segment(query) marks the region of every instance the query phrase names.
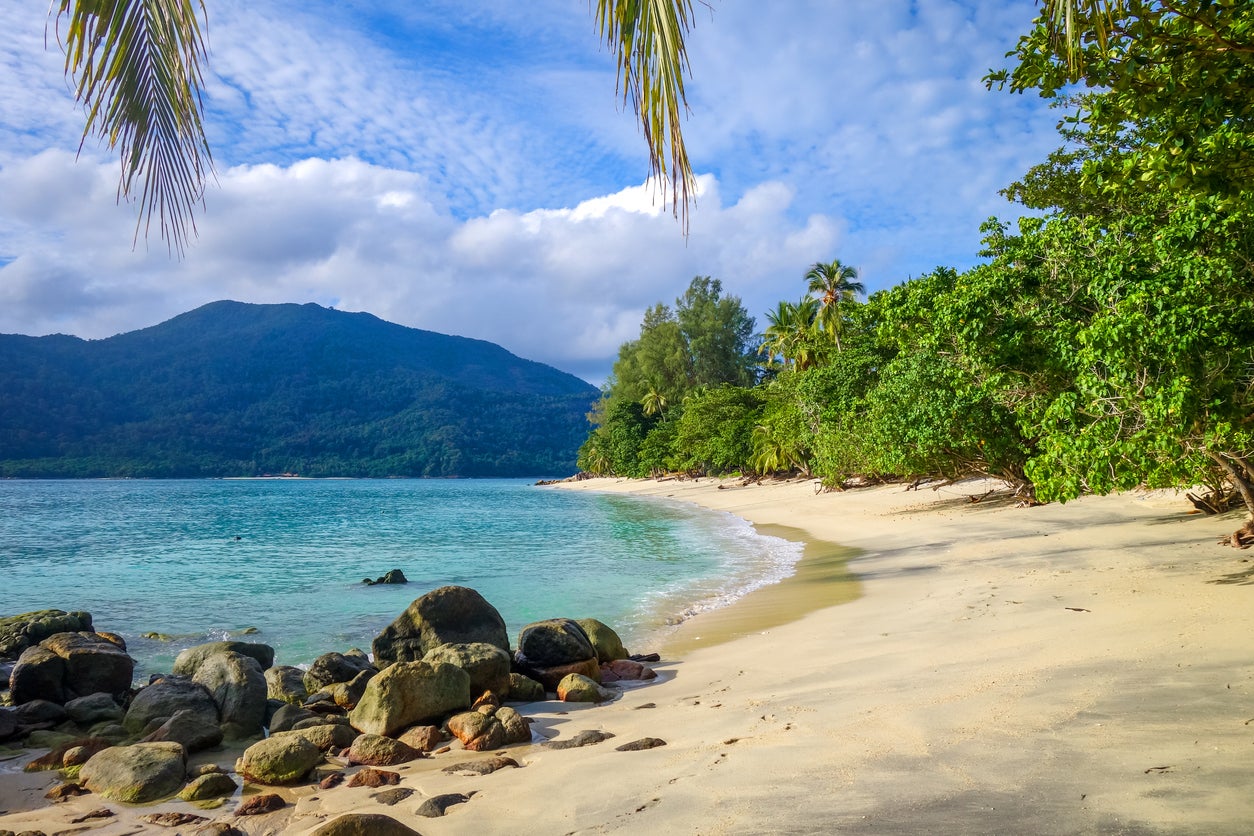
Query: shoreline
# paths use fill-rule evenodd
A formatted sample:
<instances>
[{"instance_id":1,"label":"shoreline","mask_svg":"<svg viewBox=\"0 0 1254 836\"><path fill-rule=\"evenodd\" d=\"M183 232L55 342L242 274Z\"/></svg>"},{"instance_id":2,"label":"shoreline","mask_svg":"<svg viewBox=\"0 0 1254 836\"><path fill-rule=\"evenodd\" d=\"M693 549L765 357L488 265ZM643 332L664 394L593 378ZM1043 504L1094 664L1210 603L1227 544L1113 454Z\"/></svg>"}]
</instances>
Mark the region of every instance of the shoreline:
<instances>
[{"instance_id":1,"label":"shoreline","mask_svg":"<svg viewBox=\"0 0 1254 836\"><path fill-rule=\"evenodd\" d=\"M1183 499L1163 493L1086 498L1071 503L1021 509L995 497L973 505L976 485L908 492L899 485L817 495L809 482L740 486L706 479L667 483L590 480L570 487L663 496L737 514L758 527L785 526L807 538L858 550L848 563L863 594L840 604L802 577L761 588L725 608L698 615L680 624L653 686L625 689L618 701L596 708L549 702L521 706L539 736L565 738L588 729L612 732L617 739L566 752L529 744L503 750L522 767L475 778L444 775L440 768L476 756L458 751L395 768L415 794L405 803L383 808L365 789L292 789L293 806L267 816L230 820L246 832L304 834L341 811L382 812L429 836L466 833L828 833L1241 834L1254 816L1254 657L1254 570L1249 554L1214 544L1234 527L1234 514L1208 518L1189 514ZM90 795L28 814L0 817L0 829L64 831L68 817L101 806ZM475 795L440 819L422 819L413 811L427 796L471 790ZM781 623L762 621L757 594L783 597ZM91 833L133 833L140 806ZM619 753L614 746L646 736L662 738L668 745L647 751ZM721 614L732 622L721 639L712 625Z\"/></svg>"}]
</instances>

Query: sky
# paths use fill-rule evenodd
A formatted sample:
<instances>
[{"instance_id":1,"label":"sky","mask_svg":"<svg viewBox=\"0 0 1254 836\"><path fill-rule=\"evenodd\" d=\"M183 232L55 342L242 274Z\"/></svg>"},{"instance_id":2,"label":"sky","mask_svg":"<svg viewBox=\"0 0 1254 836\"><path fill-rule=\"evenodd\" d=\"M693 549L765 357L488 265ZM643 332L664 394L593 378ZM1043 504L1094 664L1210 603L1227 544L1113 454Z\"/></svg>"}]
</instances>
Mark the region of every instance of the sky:
<instances>
[{"instance_id":1,"label":"sky","mask_svg":"<svg viewBox=\"0 0 1254 836\"><path fill-rule=\"evenodd\" d=\"M998 192L1059 145L1056 114L1038 97L987 91L980 78L999 67L1036 13L1036 0L784 0L770 4L699 0L688 42L691 71L684 134L700 186L687 235L647 181L647 152L634 115L617 93L613 55L599 42L589 0L300 0L207 0L206 118L216 173L196 222L199 234L179 260L155 234L135 241L136 207L117 200L118 158L91 138L79 149L84 120L64 73L64 59L44 4L0 0L0 333L71 334L92 340L146 327L211 301L314 302L419 328L483 339L601 384L621 344L637 336L644 309L659 301L673 303L695 275L713 276L765 326L765 311L803 295L809 265L837 258L856 267L868 291L884 289L943 265L963 269L979 262L981 222L1020 214Z\"/></svg>"}]
</instances>

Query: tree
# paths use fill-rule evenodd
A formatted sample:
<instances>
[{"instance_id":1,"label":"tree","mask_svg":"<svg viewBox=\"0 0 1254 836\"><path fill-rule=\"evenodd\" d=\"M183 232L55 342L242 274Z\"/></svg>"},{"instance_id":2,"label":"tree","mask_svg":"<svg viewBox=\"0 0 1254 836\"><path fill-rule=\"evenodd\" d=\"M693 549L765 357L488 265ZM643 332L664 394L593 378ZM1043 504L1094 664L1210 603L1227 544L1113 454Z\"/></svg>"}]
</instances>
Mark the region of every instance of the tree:
<instances>
[{"instance_id":1,"label":"tree","mask_svg":"<svg viewBox=\"0 0 1254 836\"><path fill-rule=\"evenodd\" d=\"M122 168L118 191L119 201L140 194L136 238L141 226L148 232L155 212L161 234L173 252L182 253L190 232L195 233L194 215L212 171L212 159L203 124L202 68L208 57L197 12L207 15L203 0L55 0L55 24L66 55L65 69L87 114L83 140L94 134L120 155ZM695 180L682 134L682 114L688 110L683 77L691 71L684 40L695 18L691 0L596 0L595 20L602 39L615 55L618 91L637 115L648 148L652 177L670 187L664 195L687 228L687 211Z\"/></svg>"},{"instance_id":2,"label":"tree","mask_svg":"<svg viewBox=\"0 0 1254 836\"><path fill-rule=\"evenodd\" d=\"M785 367L791 366L799 371L813 366L820 359L816 344L816 324L819 308L819 301L808 297L804 297L796 303L780 301L775 311L771 311L766 314L769 323L757 352L766 355L768 366L778 357Z\"/></svg>"},{"instance_id":3,"label":"tree","mask_svg":"<svg viewBox=\"0 0 1254 836\"><path fill-rule=\"evenodd\" d=\"M754 380L756 348L753 344L755 321L748 313L738 297L722 295L722 281L699 275L693 279L682 297L677 300L676 316L691 359L691 385L696 386L714 386L726 384L738 386L749 386Z\"/></svg>"},{"instance_id":4,"label":"tree","mask_svg":"<svg viewBox=\"0 0 1254 836\"><path fill-rule=\"evenodd\" d=\"M856 280L858 274L855 268L842 264L837 258L827 263L817 262L805 274L810 294L815 295L820 305L817 320L821 327L834 341L837 352L841 351L841 334L843 323L842 305L854 299L856 294L864 292L864 286Z\"/></svg>"}]
</instances>

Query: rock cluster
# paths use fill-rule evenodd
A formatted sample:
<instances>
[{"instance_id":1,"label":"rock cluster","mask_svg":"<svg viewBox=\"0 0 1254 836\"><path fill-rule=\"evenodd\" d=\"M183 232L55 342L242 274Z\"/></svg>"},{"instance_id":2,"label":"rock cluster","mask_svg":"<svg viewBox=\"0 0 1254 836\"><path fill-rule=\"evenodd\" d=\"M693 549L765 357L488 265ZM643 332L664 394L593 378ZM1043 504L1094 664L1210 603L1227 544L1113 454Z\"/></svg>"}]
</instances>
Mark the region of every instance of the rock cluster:
<instances>
[{"instance_id":1,"label":"rock cluster","mask_svg":"<svg viewBox=\"0 0 1254 836\"><path fill-rule=\"evenodd\" d=\"M126 803L145 803L173 796L196 802L234 794L237 780L216 769L188 776L187 755L217 746L224 740L252 740L235 764L235 772L249 783L269 786L343 779L343 773L314 772L328 754L362 769L351 777L350 786L397 775L382 769L447 751L446 741L454 737L465 751L490 751L533 740L528 722L506 702L540 701L550 693L565 701L602 702L617 695L603 683L652 678L653 670L630 659L617 634L600 620L553 618L524 626L512 651L502 616L474 590L449 585L418 598L373 641L374 660L359 650L322 654L306 669L274 665L274 649L264 644L236 641L210 642L180 652L169 675L157 676L139 690L131 690L134 665L120 637L92 631L91 615L50 610L0 620L0 651L17 657L8 676L11 708L0 707L0 741L16 739L52 749L27 769L60 769L72 782L54 793L59 799L85 790ZM512 759L500 757L450 769L477 772L483 767L518 766Z\"/></svg>"}]
</instances>

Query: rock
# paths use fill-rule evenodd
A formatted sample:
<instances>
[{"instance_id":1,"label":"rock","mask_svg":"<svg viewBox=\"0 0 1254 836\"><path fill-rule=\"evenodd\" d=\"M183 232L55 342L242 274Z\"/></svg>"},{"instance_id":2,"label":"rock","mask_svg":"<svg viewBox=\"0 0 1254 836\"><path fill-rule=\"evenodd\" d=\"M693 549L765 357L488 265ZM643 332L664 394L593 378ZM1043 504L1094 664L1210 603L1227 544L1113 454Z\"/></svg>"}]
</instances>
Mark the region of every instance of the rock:
<instances>
[{"instance_id":1,"label":"rock","mask_svg":"<svg viewBox=\"0 0 1254 836\"><path fill-rule=\"evenodd\" d=\"M488 690L499 696L507 694L510 687L511 656L496 645L481 642L462 644L446 644L432 649L425 654L422 661L434 664L440 662L454 665L466 671L470 677L470 692L475 695Z\"/></svg>"},{"instance_id":2,"label":"rock","mask_svg":"<svg viewBox=\"0 0 1254 836\"><path fill-rule=\"evenodd\" d=\"M545 687L541 683L522 674L514 672L510 674L510 688L508 694L508 700L514 702L533 702L544 701L546 697Z\"/></svg>"},{"instance_id":3,"label":"rock","mask_svg":"<svg viewBox=\"0 0 1254 836\"><path fill-rule=\"evenodd\" d=\"M87 727L97 723L121 721L125 713L109 693L96 693L69 701L64 706L69 717L80 726Z\"/></svg>"},{"instance_id":4,"label":"rock","mask_svg":"<svg viewBox=\"0 0 1254 836\"><path fill-rule=\"evenodd\" d=\"M446 644L467 644L481 642L496 646L508 653L510 649L508 635L504 621L497 610L476 591L465 587L447 586L432 591L413 601L405 611L376 637L372 646L377 665L383 666L395 663L421 660L431 649Z\"/></svg>"},{"instance_id":5,"label":"rock","mask_svg":"<svg viewBox=\"0 0 1254 836\"><path fill-rule=\"evenodd\" d=\"M316 713L299 706L291 704L286 704L275 712L271 718L269 729L271 733L291 730L299 722L306 719L320 717Z\"/></svg>"},{"instance_id":6,"label":"rock","mask_svg":"<svg viewBox=\"0 0 1254 836\"><path fill-rule=\"evenodd\" d=\"M324 790L331 789L343 783L346 777L344 772L340 771L336 771L328 774L319 782L319 787Z\"/></svg>"},{"instance_id":7,"label":"rock","mask_svg":"<svg viewBox=\"0 0 1254 836\"><path fill-rule=\"evenodd\" d=\"M225 821L214 821L202 826L195 831L195 836L247 836L247 834Z\"/></svg>"},{"instance_id":8,"label":"rock","mask_svg":"<svg viewBox=\"0 0 1254 836\"><path fill-rule=\"evenodd\" d=\"M438 727L431 725L417 725L407 729L396 738L401 742L420 752L429 752L439 747L446 739Z\"/></svg>"},{"instance_id":9,"label":"rock","mask_svg":"<svg viewBox=\"0 0 1254 836\"><path fill-rule=\"evenodd\" d=\"M519 632L518 647L515 657L519 664L526 667L549 667L570 664L598 656L583 628L572 619L558 618L528 624Z\"/></svg>"},{"instance_id":10,"label":"rock","mask_svg":"<svg viewBox=\"0 0 1254 836\"><path fill-rule=\"evenodd\" d=\"M154 742L107 748L94 755L81 767L80 780L87 789L104 797L127 803L144 803L158 800L176 794L183 785L186 769L186 752L181 744L169 742Z\"/></svg>"},{"instance_id":11,"label":"rock","mask_svg":"<svg viewBox=\"0 0 1254 836\"><path fill-rule=\"evenodd\" d=\"M282 809L286 804L283 798L276 794L260 794L243 799L241 803L236 809L234 815L241 816L264 815Z\"/></svg>"},{"instance_id":12,"label":"rock","mask_svg":"<svg viewBox=\"0 0 1254 836\"><path fill-rule=\"evenodd\" d=\"M139 690L133 699L122 723L131 734L138 734L155 718L171 718L179 710L191 711L203 723L217 724L219 720L218 708L212 696L207 689L185 677L165 677Z\"/></svg>"},{"instance_id":13,"label":"rock","mask_svg":"<svg viewBox=\"0 0 1254 836\"><path fill-rule=\"evenodd\" d=\"M332 652L318 657L310 666L309 670L304 675L303 680L306 691L310 694L323 689L327 686L336 683L352 681L364 671L376 669L365 656Z\"/></svg>"},{"instance_id":14,"label":"rock","mask_svg":"<svg viewBox=\"0 0 1254 836\"><path fill-rule=\"evenodd\" d=\"M90 792L79 784L66 782L58 785L54 787L45 794L44 798L57 803L76 797L87 794Z\"/></svg>"},{"instance_id":15,"label":"rock","mask_svg":"<svg viewBox=\"0 0 1254 836\"><path fill-rule=\"evenodd\" d=\"M9 677L10 697L16 706L36 700L41 700L62 704L67 700L64 688L65 662L61 657L49 650L36 645L23 650Z\"/></svg>"},{"instance_id":16,"label":"rock","mask_svg":"<svg viewBox=\"0 0 1254 836\"><path fill-rule=\"evenodd\" d=\"M435 796L428 799L417 809L416 814L420 816L432 818L444 816L448 808L457 804L465 803L470 800L470 795L458 793L448 793Z\"/></svg>"},{"instance_id":17,"label":"rock","mask_svg":"<svg viewBox=\"0 0 1254 836\"><path fill-rule=\"evenodd\" d=\"M501 724L505 735L505 744L526 743L531 741L531 732L529 723L515 710L507 706L496 709L494 717Z\"/></svg>"},{"instance_id":18,"label":"rock","mask_svg":"<svg viewBox=\"0 0 1254 836\"><path fill-rule=\"evenodd\" d=\"M349 725L324 722L320 722L316 725L300 726L289 733L301 735L323 751L328 751L333 748L340 749L352 745L359 736L358 732Z\"/></svg>"},{"instance_id":19,"label":"rock","mask_svg":"<svg viewBox=\"0 0 1254 836\"><path fill-rule=\"evenodd\" d=\"M504 746L506 734L504 729L496 717L475 711L458 714L450 718L447 724L450 732L461 742L466 750L475 751L486 751Z\"/></svg>"},{"instance_id":20,"label":"rock","mask_svg":"<svg viewBox=\"0 0 1254 836\"><path fill-rule=\"evenodd\" d=\"M0 742L16 735L18 727L18 721L16 713L11 709L0 707Z\"/></svg>"},{"instance_id":21,"label":"rock","mask_svg":"<svg viewBox=\"0 0 1254 836\"><path fill-rule=\"evenodd\" d=\"M557 696L560 701L569 702L583 702L600 703L613 699L614 693L601 686L594 680L581 674L573 673L564 677L557 686Z\"/></svg>"},{"instance_id":22,"label":"rock","mask_svg":"<svg viewBox=\"0 0 1254 836\"><path fill-rule=\"evenodd\" d=\"M326 691L338 707L348 710L354 708L364 692L367 684L377 673L374 668L361 671L352 681L336 683L326 686Z\"/></svg>"},{"instance_id":23,"label":"rock","mask_svg":"<svg viewBox=\"0 0 1254 836\"><path fill-rule=\"evenodd\" d=\"M472 710L480 711L484 713L491 714L502 705L500 699L490 690L485 690L471 705Z\"/></svg>"},{"instance_id":24,"label":"rock","mask_svg":"<svg viewBox=\"0 0 1254 836\"><path fill-rule=\"evenodd\" d=\"M621 639L613 629L597 619L588 618L575 621L587 636L595 651L599 662L604 663L628 658L628 654L622 643Z\"/></svg>"},{"instance_id":25,"label":"rock","mask_svg":"<svg viewBox=\"0 0 1254 836\"><path fill-rule=\"evenodd\" d=\"M470 706L469 674L453 665L414 662L394 664L370 680L360 701L348 716L353 726L364 733L388 735L413 724L438 719L452 711Z\"/></svg>"},{"instance_id":26,"label":"rock","mask_svg":"<svg viewBox=\"0 0 1254 836\"><path fill-rule=\"evenodd\" d=\"M642 751L667 745L665 741L658 738L646 737L615 747L615 751Z\"/></svg>"},{"instance_id":27,"label":"rock","mask_svg":"<svg viewBox=\"0 0 1254 836\"><path fill-rule=\"evenodd\" d=\"M68 715L64 707L56 702L40 699L29 701L18 706L14 711L14 715L19 725L30 726L46 723L58 723L66 719Z\"/></svg>"},{"instance_id":28,"label":"rock","mask_svg":"<svg viewBox=\"0 0 1254 836\"><path fill-rule=\"evenodd\" d=\"M171 717L144 737L141 742L176 742L182 744L189 753L210 749L220 744L224 737L221 727L215 722L209 721L205 713L187 709L180 709Z\"/></svg>"},{"instance_id":29,"label":"rock","mask_svg":"<svg viewBox=\"0 0 1254 836\"><path fill-rule=\"evenodd\" d=\"M589 745L593 745L615 737L612 733L595 730L585 730L568 739L551 741L545 744L549 749L560 750L578 748Z\"/></svg>"},{"instance_id":30,"label":"rock","mask_svg":"<svg viewBox=\"0 0 1254 836\"><path fill-rule=\"evenodd\" d=\"M218 772L198 776L193 780L178 793L178 797L185 801L193 801L232 796L239 785L228 775Z\"/></svg>"},{"instance_id":31,"label":"rock","mask_svg":"<svg viewBox=\"0 0 1254 836\"><path fill-rule=\"evenodd\" d=\"M596 651L587 636L577 622L569 619L551 619L527 625L520 632L518 650L515 655L515 661L520 671L539 681L548 690L555 690L558 682L570 673L578 673L599 681L600 669Z\"/></svg>"},{"instance_id":32,"label":"rock","mask_svg":"<svg viewBox=\"0 0 1254 836\"><path fill-rule=\"evenodd\" d=\"M398 784L400 780L399 773L367 767L351 777L346 786L350 788L363 786L374 788Z\"/></svg>"},{"instance_id":33,"label":"rock","mask_svg":"<svg viewBox=\"0 0 1254 836\"><path fill-rule=\"evenodd\" d=\"M479 776L486 775L504 768L519 768L518 762L511 758L503 756L499 756L475 761L463 762L446 767L442 770L445 774L464 776Z\"/></svg>"},{"instance_id":34,"label":"rock","mask_svg":"<svg viewBox=\"0 0 1254 836\"><path fill-rule=\"evenodd\" d=\"M395 787L372 795L371 798L380 803L385 805L392 806L408 798L414 794L415 790L404 787Z\"/></svg>"},{"instance_id":35,"label":"rock","mask_svg":"<svg viewBox=\"0 0 1254 836\"><path fill-rule=\"evenodd\" d=\"M389 571L382 576L374 580L368 578L363 579L362 583L368 585L391 584L407 584L408 580L400 569L394 569Z\"/></svg>"},{"instance_id":36,"label":"rock","mask_svg":"<svg viewBox=\"0 0 1254 836\"><path fill-rule=\"evenodd\" d=\"M310 832L308 836L421 836L417 832L393 818L381 814L365 813L348 813L326 822Z\"/></svg>"},{"instance_id":37,"label":"rock","mask_svg":"<svg viewBox=\"0 0 1254 836\"><path fill-rule=\"evenodd\" d=\"M298 732L284 732L259 741L248 747L236 763L236 772L251 782L268 785L280 785L294 783L304 778L314 766L322 760L322 751Z\"/></svg>"},{"instance_id":38,"label":"rock","mask_svg":"<svg viewBox=\"0 0 1254 836\"><path fill-rule=\"evenodd\" d=\"M173 674L191 677L203 662L211 656L222 652L238 653L255 659L263 671L273 666L274 658L274 649L267 644L236 641L219 641L189 647L178 654L173 667Z\"/></svg>"},{"instance_id":39,"label":"rock","mask_svg":"<svg viewBox=\"0 0 1254 836\"><path fill-rule=\"evenodd\" d=\"M17 659L23 651L50 636L62 632L80 632L92 630L92 616L85 612L75 612L69 613L56 609L49 609L0 618L0 659Z\"/></svg>"},{"instance_id":40,"label":"rock","mask_svg":"<svg viewBox=\"0 0 1254 836\"><path fill-rule=\"evenodd\" d=\"M255 658L234 652L226 651L211 654L200 661L191 680L207 688L217 706L224 735L229 739L247 738L261 734L267 708L267 685L261 667Z\"/></svg>"},{"instance_id":41,"label":"rock","mask_svg":"<svg viewBox=\"0 0 1254 836\"><path fill-rule=\"evenodd\" d=\"M424 756L422 752L409 746L401 741L379 735L363 734L354 739L347 755L349 765L390 766L419 759Z\"/></svg>"},{"instance_id":42,"label":"rock","mask_svg":"<svg viewBox=\"0 0 1254 836\"><path fill-rule=\"evenodd\" d=\"M60 744L45 754L27 763L23 771L30 772L57 769L83 764L97 753L113 746L110 741L98 738L76 738Z\"/></svg>"},{"instance_id":43,"label":"rock","mask_svg":"<svg viewBox=\"0 0 1254 836\"><path fill-rule=\"evenodd\" d=\"M95 632L60 632L40 641L39 647L54 653L64 661L64 693L67 700L100 692L107 693L120 698L127 694L131 686L135 662L118 644Z\"/></svg>"},{"instance_id":44,"label":"rock","mask_svg":"<svg viewBox=\"0 0 1254 836\"><path fill-rule=\"evenodd\" d=\"M305 672L298 668L284 665L271 667L263 672L267 685L267 698L276 700L295 705L300 705L308 695L303 679Z\"/></svg>"},{"instance_id":45,"label":"rock","mask_svg":"<svg viewBox=\"0 0 1254 836\"><path fill-rule=\"evenodd\" d=\"M209 821L205 817L183 812L167 812L143 815L138 818L147 823L154 824L164 827L179 827Z\"/></svg>"},{"instance_id":46,"label":"rock","mask_svg":"<svg viewBox=\"0 0 1254 836\"><path fill-rule=\"evenodd\" d=\"M655 679L657 675L654 670L640 663L625 659L621 659L601 664L601 682L610 682L624 680L630 680L634 681Z\"/></svg>"}]
</instances>

